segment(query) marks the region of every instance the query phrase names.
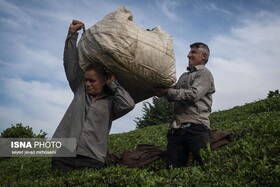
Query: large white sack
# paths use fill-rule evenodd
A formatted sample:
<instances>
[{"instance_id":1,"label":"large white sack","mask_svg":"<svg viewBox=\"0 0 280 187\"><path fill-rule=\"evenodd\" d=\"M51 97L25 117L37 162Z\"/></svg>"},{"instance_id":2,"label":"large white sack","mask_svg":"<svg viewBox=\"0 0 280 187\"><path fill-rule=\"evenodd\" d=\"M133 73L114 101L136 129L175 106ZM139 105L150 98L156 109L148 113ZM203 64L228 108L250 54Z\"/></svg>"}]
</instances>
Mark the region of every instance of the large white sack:
<instances>
[{"instance_id":1,"label":"large white sack","mask_svg":"<svg viewBox=\"0 0 280 187\"><path fill-rule=\"evenodd\" d=\"M173 42L171 36L165 32L161 31L159 27L149 31L138 26L134 23L132 13L124 7L122 7L114 12L107 15L100 21L85 31L78 44L79 60L80 65L83 70L90 63L100 63L115 74L119 82L131 95L135 101L137 103L153 96L152 93L152 89L158 87L168 87L173 85L176 81L176 76L175 59L173 49Z\"/></svg>"}]
</instances>

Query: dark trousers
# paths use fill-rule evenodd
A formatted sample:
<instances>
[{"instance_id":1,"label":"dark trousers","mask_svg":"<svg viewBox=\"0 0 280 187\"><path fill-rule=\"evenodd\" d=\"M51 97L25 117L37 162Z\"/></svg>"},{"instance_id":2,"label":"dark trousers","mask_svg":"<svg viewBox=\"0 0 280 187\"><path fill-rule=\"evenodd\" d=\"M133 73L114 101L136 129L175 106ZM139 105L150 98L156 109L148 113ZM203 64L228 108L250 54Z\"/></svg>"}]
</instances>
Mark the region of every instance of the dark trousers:
<instances>
[{"instance_id":1,"label":"dark trousers","mask_svg":"<svg viewBox=\"0 0 280 187\"><path fill-rule=\"evenodd\" d=\"M209 130L206 126L199 124L192 124L190 127L177 129L170 129L167 134L168 143L167 146L167 164L170 168L170 166L175 167L184 167L188 165L188 161L190 153L192 153L194 160L197 164L202 166L203 162L200 154L200 150L207 147L207 143L209 143L210 135Z\"/></svg>"},{"instance_id":2,"label":"dark trousers","mask_svg":"<svg viewBox=\"0 0 280 187\"><path fill-rule=\"evenodd\" d=\"M104 167L105 166L103 162L96 160L92 158L80 155L75 156L77 157L53 157L52 160L52 167L50 167L54 170L66 171L82 169L87 168L100 169Z\"/></svg>"}]
</instances>

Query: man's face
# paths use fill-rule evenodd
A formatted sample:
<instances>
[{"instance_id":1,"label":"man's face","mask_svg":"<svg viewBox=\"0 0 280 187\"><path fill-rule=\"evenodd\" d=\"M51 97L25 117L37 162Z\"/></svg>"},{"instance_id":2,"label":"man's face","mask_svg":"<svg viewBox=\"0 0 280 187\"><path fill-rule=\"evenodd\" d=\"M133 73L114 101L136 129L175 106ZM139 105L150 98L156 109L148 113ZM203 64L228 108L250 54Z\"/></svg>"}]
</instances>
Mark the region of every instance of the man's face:
<instances>
[{"instance_id":1,"label":"man's face","mask_svg":"<svg viewBox=\"0 0 280 187\"><path fill-rule=\"evenodd\" d=\"M105 80L94 70L89 70L84 73L85 84L85 89L86 93L93 96L94 97L98 95L103 92L103 88L105 84Z\"/></svg>"},{"instance_id":2,"label":"man's face","mask_svg":"<svg viewBox=\"0 0 280 187\"><path fill-rule=\"evenodd\" d=\"M189 58L189 67L192 68L198 65L201 65L206 63L204 62L206 57L206 54L205 54L198 49L199 48L194 47L192 48L191 48L190 52L189 52L187 57Z\"/></svg>"}]
</instances>

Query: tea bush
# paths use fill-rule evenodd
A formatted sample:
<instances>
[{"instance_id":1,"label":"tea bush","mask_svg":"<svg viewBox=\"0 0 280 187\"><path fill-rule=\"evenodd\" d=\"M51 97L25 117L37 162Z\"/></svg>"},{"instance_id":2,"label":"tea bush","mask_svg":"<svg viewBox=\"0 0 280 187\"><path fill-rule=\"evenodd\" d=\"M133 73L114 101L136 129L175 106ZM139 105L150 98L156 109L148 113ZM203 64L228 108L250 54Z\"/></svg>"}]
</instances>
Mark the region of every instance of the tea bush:
<instances>
[{"instance_id":1,"label":"tea bush","mask_svg":"<svg viewBox=\"0 0 280 187\"><path fill-rule=\"evenodd\" d=\"M156 161L142 168L129 168L122 166L112 166L99 170L90 169L86 170L74 171L66 173L58 172L51 172L50 167L50 158L12 158L0 160L0 186L66 186L164 186L259 186L279 186L280 182L280 144L279 140L280 134L280 97L273 97L266 99L253 102L227 110L212 113L210 117L211 119L211 127L229 132L233 138L233 142L223 147L213 150L203 151L202 155L206 165L202 168L193 166L185 168L166 169L164 159ZM154 144L159 146L165 148L167 142L166 138L167 124L162 124L132 131L127 133L115 134L110 135L109 142L109 146L110 152L119 153L134 148L141 143Z\"/></svg>"}]
</instances>

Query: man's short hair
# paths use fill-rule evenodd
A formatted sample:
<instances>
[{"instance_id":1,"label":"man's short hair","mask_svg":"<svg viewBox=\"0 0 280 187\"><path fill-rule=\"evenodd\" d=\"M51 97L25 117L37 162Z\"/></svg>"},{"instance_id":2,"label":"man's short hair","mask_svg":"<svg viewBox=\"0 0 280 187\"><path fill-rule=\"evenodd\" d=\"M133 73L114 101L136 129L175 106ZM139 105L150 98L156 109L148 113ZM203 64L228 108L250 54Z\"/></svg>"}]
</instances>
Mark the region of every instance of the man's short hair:
<instances>
[{"instance_id":1,"label":"man's short hair","mask_svg":"<svg viewBox=\"0 0 280 187\"><path fill-rule=\"evenodd\" d=\"M210 50L208 46L204 43L200 42L197 42L192 44L191 43L190 48L194 48L194 47L199 49L199 50L205 54L206 54L205 64L207 63L210 55Z\"/></svg>"},{"instance_id":2,"label":"man's short hair","mask_svg":"<svg viewBox=\"0 0 280 187\"><path fill-rule=\"evenodd\" d=\"M96 63L90 63L86 66L85 71L85 72L88 71L93 70L97 72L102 78L106 79L107 71L106 73L106 68Z\"/></svg>"}]
</instances>

